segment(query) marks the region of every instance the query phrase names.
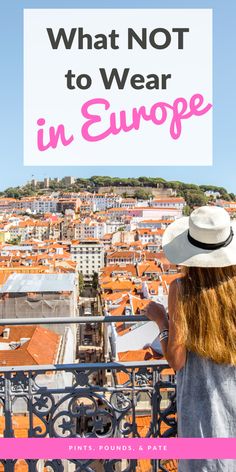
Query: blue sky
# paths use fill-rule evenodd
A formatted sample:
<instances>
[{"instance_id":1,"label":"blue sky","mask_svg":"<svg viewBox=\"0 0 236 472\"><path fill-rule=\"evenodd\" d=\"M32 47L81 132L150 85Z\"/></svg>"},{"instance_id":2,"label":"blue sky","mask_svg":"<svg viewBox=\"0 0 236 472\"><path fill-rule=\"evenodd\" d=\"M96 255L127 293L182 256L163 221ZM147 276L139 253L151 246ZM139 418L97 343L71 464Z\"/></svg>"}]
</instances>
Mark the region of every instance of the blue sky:
<instances>
[{"instance_id":1,"label":"blue sky","mask_svg":"<svg viewBox=\"0 0 236 472\"><path fill-rule=\"evenodd\" d=\"M40 179L47 177L70 175L88 177L92 175L107 175L129 177L142 175L151 176L159 176L169 180L181 180L200 184L205 183L223 186L236 194L235 124L236 96L236 64L235 60L236 38L235 22L236 18L236 0L112 0L108 1L100 0L1 0L0 55L1 59L0 92L1 116L0 124L1 152L0 189L21 184L34 177ZM22 71L23 65L23 8L71 8L77 8L196 8L213 8L214 22L214 165L207 167L194 167L190 166L182 167L147 167L143 166L133 167L123 167L119 166L103 167L24 167L23 162L23 75Z\"/></svg>"}]
</instances>

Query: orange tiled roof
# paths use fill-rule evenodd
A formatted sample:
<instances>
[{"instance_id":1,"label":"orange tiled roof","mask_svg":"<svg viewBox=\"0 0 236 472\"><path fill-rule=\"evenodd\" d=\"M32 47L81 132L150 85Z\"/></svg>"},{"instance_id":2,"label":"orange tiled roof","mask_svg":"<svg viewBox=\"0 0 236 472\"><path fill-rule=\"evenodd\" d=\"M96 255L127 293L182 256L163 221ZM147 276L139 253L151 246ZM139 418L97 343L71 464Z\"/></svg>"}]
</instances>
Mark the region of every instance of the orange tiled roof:
<instances>
[{"instance_id":1,"label":"orange tiled roof","mask_svg":"<svg viewBox=\"0 0 236 472\"><path fill-rule=\"evenodd\" d=\"M163 282L165 282L169 285L177 278L179 278L183 277L183 274L179 273L175 273L177 274L163 274L162 277Z\"/></svg>"},{"instance_id":2,"label":"orange tiled roof","mask_svg":"<svg viewBox=\"0 0 236 472\"><path fill-rule=\"evenodd\" d=\"M118 360L122 362L126 362L139 361L161 359L162 357L155 351L150 347L146 348L148 349L143 349L130 351L120 352L118 354ZM116 373L118 383L122 385L128 381L129 377L125 372L120 371Z\"/></svg>"},{"instance_id":3,"label":"orange tiled roof","mask_svg":"<svg viewBox=\"0 0 236 472\"><path fill-rule=\"evenodd\" d=\"M158 223L165 224L169 224L173 222L173 220L171 219L145 219L147 220L142 220L142 223L146 223L150 224L154 223L154 224Z\"/></svg>"},{"instance_id":4,"label":"orange tiled roof","mask_svg":"<svg viewBox=\"0 0 236 472\"><path fill-rule=\"evenodd\" d=\"M21 365L30 365L53 364L55 361L57 356L59 344L61 336L54 332L45 328L41 328L40 326L11 326L6 325L0 327L0 342L8 344L9 342L16 341L20 341L21 338L30 338L30 339L17 348L12 350L0 350L0 365L8 366ZM5 327L10 329L8 338L3 338L2 334Z\"/></svg>"},{"instance_id":5,"label":"orange tiled roof","mask_svg":"<svg viewBox=\"0 0 236 472\"><path fill-rule=\"evenodd\" d=\"M185 201L183 197L171 197L167 198L157 198L153 199L153 202L182 202L184 203Z\"/></svg>"},{"instance_id":6,"label":"orange tiled roof","mask_svg":"<svg viewBox=\"0 0 236 472\"><path fill-rule=\"evenodd\" d=\"M137 233L141 235L145 234L143 235L150 234L148 235L152 234L153 234L153 233L150 228L140 228L136 230Z\"/></svg>"},{"instance_id":7,"label":"orange tiled roof","mask_svg":"<svg viewBox=\"0 0 236 472\"><path fill-rule=\"evenodd\" d=\"M147 282L147 286L150 294L151 291L152 293L153 294L157 295L158 293L159 287L164 285L160 282L162 281L147 281L146 284ZM166 292L166 287L165 286L163 287Z\"/></svg>"},{"instance_id":8,"label":"orange tiled roof","mask_svg":"<svg viewBox=\"0 0 236 472\"><path fill-rule=\"evenodd\" d=\"M134 276L136 276L136 266L133 264L128 264L122 265L122 266L118 264L114 264L114 265L107 266L101 269L101 271L102 275L109 276L113 273L129 273Z\"/></svg>"},{"instance_id":9,"label":"orange tiled roof","mask_svg":"<svg viewBox=\"0 0 236 472\"><path fill-rule=\"evenodd\" d=\"M150 302L150 300L148 299L141 299L135 296L136 297L131 297L131 301L133 308L134 313L136 316L137 312L140 312L146 308L146 307Z\"/></svg>"},{"instance_id":10,"label":"orange tiled roof","mask_svg":"<svg viewBox=\"0 0 236 472\"><path fill-rule=\"evenodd\" d=\"M28 416L22 414L18 415L14 415L12 419L12 427L14 431L15 437L19 437L24 438L28 437L29 421L29 416L27 415ZM33 427L39 426L43 427L42 428L43 433L45 430L45 426L42 420L40 420L37 416L33 415ZM1 438L3 435L3 431L5 428L5 420L4 416L0 416L0 434Z\"/></svg>"},{"instance_id":11,"label":"orange tiled roof","mask_svg":"<svg viewBox=\"0 0 236 472\"><path fill-rule=\"evenodd\" d=\"M131 259L131 258L139 256L139 253L134 251L124 251L120 250L122 251L115 251L108 255L107 258L110 259L116 258L117 259L125 259L123 258Z\"/></svg>"},{"instance_id":12,"label":"orange tiled roof","mask_svg":"<svg viewBox=\"0 0 236 472\"><path fill-rule=\"evenodd\" d=\"M117 308L114 309L109 312L110 314L111 315L116 316L120 316L124 314L125 308L127 303L127 299L125 296L124 298Z\"/></svg>"},{"instance_id":13,"label":"orange tiled roof","mask_svg":"<svg viewBox=\"0 0 236 472\"><path fill-rule=\"evenodd\" d=\"M162 357L155 351L150 347L147 347L149 348L131 351L119 352L118 354L118 358L121 362L138 361L161 359Z\"/></svg>"},{"instance_id":14,"label":"orange tiled roof","mask_svg":"<svg viewBox=\"0 0 236 472\"><path fill-rule=\"evenodd\" d=\"M152 272L161 274L161 268L157 265L155 261L145 261L145 262L138 264L137 268L138 272L138 275L142 276L146 273ZM155 257L157 260L158 258L158 253L151 253L156 256Z\"/></svg>"},{"instance_id":15,"label":"orange tiled roof","mask_svg":"<svg viewBox=\"0 0 236 472\"><path fill-rule=\"evenodd\" d=\"M133 282L129 280L118 280L114 281L110 280L109 282L104 285L103 283L102 286L102 287L107 290L116 291L123 291L128 290L126 291L131 291L134 287L135 286Z\"/></svg>"},{"instance_id":16,"label":"orange tiled roof","mask_svg":"<svg viewBox=\"0 0 236 472\"><path fill-rule=\"evenodd\" d=\"M148 459L137 460L136 472L152 472L153 468L152 469L151 461Z\"/></svg>"},{"instance_id":17,"label":"orange tiled roof","mask_svg":"<svg viewBox=\"0 0 236 472\"><path fill-rule=\"evenodd\" d=\"M173 460L164 461L164 465L168 472L178 472L178 461L173 459Z\"/></svg>"},{"instance_id":18,"label":"orange tiled roof","mask_svg":"<svg viewBox=\"0 0 236 472\"><path fill-rule=\"evenodd\" d=\"M101 294L101 296L104 300L114 302L121 299L123 298L121 297L125 296L119 292L114 292L116 293L107 293Z\"/></svg>"},{"instance_id":19,"label":"orange tiled roof","mask_svg":"<svg viewBox=\"0 0 236 472\"><path fill-rule=\"evenodd\" d=\"M151 472L153 471L153 467L150 460L147 459L137 460L136 472ZM162 461L162 462L167 470L169 472L178 472L178 461L176 460L170 460L166 461ZM159 472L161 472L161 469L159 469Z\"/></svg>"},{"instance_id":20,"label":"orange tiled roof","mask_svg":"<svg viewBox=\"0 0 236 472\"><path fill-rule=\"evenodd\" d=\"M135 420L137 425L137 430L139 434L141 437L145 437L147 434L149 430L151 420L151 416L147 414L145 415L136 415L136 416ZM160 430L161 436L168 428L169 430L169 426L165 424L162 420L160 427ZM129 417L127 418L129 422L132 422L132 420L131 416L127 416ZM173 415L169 415L168 418L174 418L175 415L171 414Z\"/></svg>"}]
</instances>

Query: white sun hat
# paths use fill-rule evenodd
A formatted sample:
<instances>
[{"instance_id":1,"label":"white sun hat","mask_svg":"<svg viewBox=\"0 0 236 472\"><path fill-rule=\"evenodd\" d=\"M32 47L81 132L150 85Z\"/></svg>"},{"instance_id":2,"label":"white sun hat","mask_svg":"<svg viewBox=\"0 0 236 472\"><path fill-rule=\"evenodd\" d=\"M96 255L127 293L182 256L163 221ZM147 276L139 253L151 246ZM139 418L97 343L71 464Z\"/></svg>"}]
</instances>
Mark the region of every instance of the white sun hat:
<instances>
[{"instance_id":1,"label":"white sun hat","mask_svg":"<svg viewBox=\"0 0 236 472\"><path fill-rule=\"evenodd\" d=\"M203 206L194 210L189 217L182 217L176 220L167 227L164 233L162 244L164 252L169 261L178 265L197 267L222 267L236 265L236 227L234 231L231 223L229 214L223 208L214 206Z\"/></svg>"}]
</instances>

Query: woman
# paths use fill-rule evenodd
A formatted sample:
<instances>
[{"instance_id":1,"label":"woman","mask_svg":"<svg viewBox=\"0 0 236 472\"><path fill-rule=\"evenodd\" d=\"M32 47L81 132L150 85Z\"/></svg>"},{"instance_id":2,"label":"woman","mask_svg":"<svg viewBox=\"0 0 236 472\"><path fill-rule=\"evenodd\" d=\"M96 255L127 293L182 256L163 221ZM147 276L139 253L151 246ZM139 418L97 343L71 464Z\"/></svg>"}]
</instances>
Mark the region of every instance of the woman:
<instances>
[{"instance_id":1,"label":"woman","mask_svg":"<svg viewBox=\"0 0 236 472\"><path fill-rule=\"evenodd\" d=\"M164 355L172 368L177 371L177 393L178 437L236 437L236 237L233 233L228 213L222 208L204 206L193 211L190 216L178 219L166 228L163 238L163 249L167 258L173 263L184 266L183 274L170 285L168 303L168 318L163 306L152 302L148 305L146 314L149 319L157 322L160 332L159 337ZM178 472L236 472L236 460L203 460L180 460Z\"/></svg>"}]
</instances>

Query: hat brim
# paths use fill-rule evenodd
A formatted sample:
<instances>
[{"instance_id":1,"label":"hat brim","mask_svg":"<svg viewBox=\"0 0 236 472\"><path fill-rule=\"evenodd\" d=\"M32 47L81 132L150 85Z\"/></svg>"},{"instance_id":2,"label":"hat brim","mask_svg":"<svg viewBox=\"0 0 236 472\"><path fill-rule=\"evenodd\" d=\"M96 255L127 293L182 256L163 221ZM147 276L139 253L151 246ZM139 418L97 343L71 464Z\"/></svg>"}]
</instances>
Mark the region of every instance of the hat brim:
<instances>
[{"instance_id":1,"label":"hat brim","mask_svg":"<svg viewBox=\"0 0 236 472\"><path fill-rule=\"evenodd\" d=\"M234 235L232 240L229 245L215 250L205 250L197 247L191 244L188 239L189 217L182 217L177 219L167 227L163 235L162 245L164 253L169 261L174 264L192 267L224 267L234 265L236 265L236 238L235 223L232 224L234 231Z\"/></svg>"}]
</instances>

